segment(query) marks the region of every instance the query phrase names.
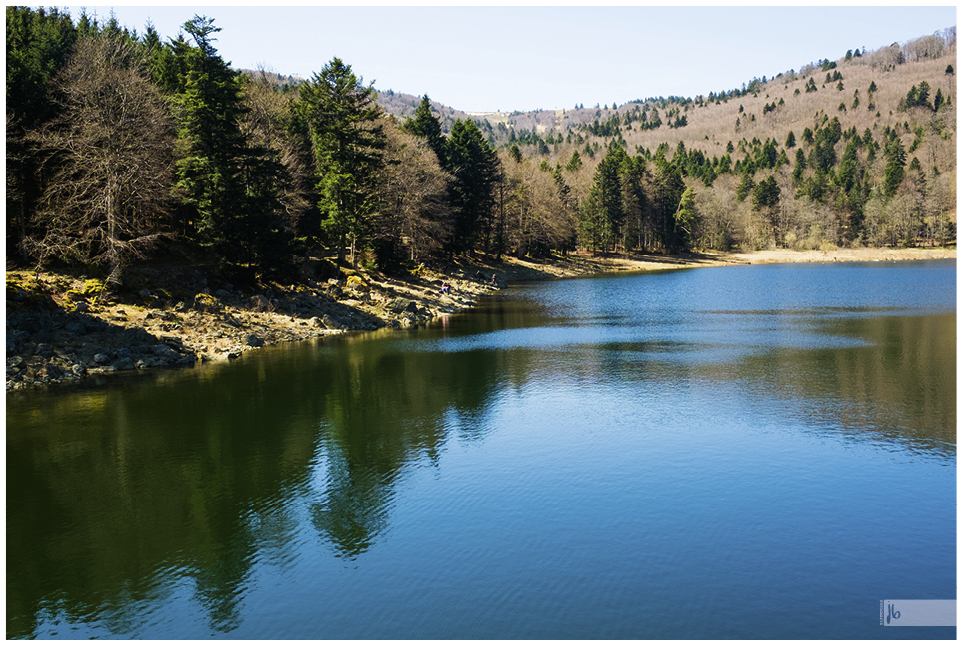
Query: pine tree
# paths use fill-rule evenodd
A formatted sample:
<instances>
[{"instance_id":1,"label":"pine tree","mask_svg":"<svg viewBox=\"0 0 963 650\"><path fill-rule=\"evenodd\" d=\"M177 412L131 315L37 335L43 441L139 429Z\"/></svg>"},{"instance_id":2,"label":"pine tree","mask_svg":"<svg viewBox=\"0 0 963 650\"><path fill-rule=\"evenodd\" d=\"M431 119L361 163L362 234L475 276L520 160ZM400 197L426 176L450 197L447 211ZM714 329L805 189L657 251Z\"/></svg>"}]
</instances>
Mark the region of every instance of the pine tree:
<instances>
[{"instance_id":1,"label":"pine tree","mask_svg":"<svg viewBox=\"0 0 963 650\"><path fill-rule=\"evenodd\" d=\"M311 138L317 176L318 206L322 214L322 228L336 242L339 266L344 263L346 249L350 247L353 265L356 261L356 252L366 246L371 219L377 208L376 187L379 173L384 163L383 154L386 143L382 126L376 120L381 114L373 87L364 85L348 65L334 57L323 69L302 86L298 110L307 126Z\"/></svg>"},{"instance_id":2,"label":"pine tree","mask_svg":"<svg viewBox=\"0 0 963 650\"><path fill-rule=\"evenodd\" d=\"M491 226L494 216L494 201L493 192L500 175L500 171L497 156L473 121L458 119L454 124L446 144L447 169L454 176L451 187L451 200L454 213L454 232L449 252L460 253L472 250L478 237L484 230L486 248L490 242Z\"/></svg>"},{"instance_id":3,"label":"pine tree","mask_svg":"<svg viewBox=\"0 0 963 650\"><path fill-rule=\"evenodd\" d=\"M755 185L751 173L745 171L740 182L736 189L736 197L738 201L742 202L750 195Z\"/></svg>"},{"instance_id":4,"label":"pine tree","mask_svg":"<svg viewBox=\"0 0 963 650\"><path fill-rule=\"evenodd\" d=\"M893 137L887 144L885 149L886 165L884 171L884 196L887 198L893 198L903 179L906 154L899 137Z\"/></svg>"},{"instance_id":5,"label":"pine tree","mask_svg":"<svg viewBox=\"0 0 963 650\"><path fill-rule=\"evenodd\" d=\"M582 160L577 150L575 150L566 166L566 171L573 173L579 170L582 166Z\"/></svg>"},{"instance_id":6,"label":"pine tree","mask_svg":"<svg viewBox=\"0 0 963 650\"><path fill-rule=\"evenodd\" d=\"M444 154L444 140L439 119L433 114L428 96L424 95L413 117L408 119L403 126L404 131L426 139L430 147L441 161Z\"/></svg>"}]
</instances>

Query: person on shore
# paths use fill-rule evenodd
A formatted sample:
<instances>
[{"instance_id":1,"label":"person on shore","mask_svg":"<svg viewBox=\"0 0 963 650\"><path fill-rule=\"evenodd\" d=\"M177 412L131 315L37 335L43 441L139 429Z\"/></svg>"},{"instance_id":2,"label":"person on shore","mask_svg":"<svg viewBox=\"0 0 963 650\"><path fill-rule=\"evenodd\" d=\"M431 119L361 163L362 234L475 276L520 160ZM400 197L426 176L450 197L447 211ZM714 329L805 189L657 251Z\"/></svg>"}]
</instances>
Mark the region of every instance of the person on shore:
<instances>
[{"instance_id":1,"label":"person on shore","mask_svg":"<svg viewBox=\"0 0 963 650\"><path fill-rule=\"evenodd\" d=\"M449 282L448 281L444 281L441 290L442 294L445 294L450 295L451 293L451 286Z\"/></svg>"},{"instance_id":2,"label":"person on shore","mask_svg":"<svg viewBox=\"0 0 963 650\"><path fill-rule=\"evenodd\" d=\"M498 286L497 279L497 274L493 274L490 282L491 286L496 287Z\"/></svg>"}]
</instances>

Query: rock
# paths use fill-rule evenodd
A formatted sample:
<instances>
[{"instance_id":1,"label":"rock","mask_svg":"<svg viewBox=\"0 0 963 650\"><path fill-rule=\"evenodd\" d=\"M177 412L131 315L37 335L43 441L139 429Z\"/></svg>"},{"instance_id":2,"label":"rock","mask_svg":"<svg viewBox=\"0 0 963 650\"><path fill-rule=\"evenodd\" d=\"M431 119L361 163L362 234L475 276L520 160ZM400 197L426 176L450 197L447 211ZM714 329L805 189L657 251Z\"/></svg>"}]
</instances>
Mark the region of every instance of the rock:
<instances>
[{"instance_id":1,"label":"rock","mask_svg":"<svg viewBox=\"0 0 963 650\"><path fill-rule=\"evenodd\" d=\"M142 289L139 293L139 297L142 299L150 299L153 297L151 293L148 289Z\"/></svg>"},{"instance_id":2,"label":"rock","mask_svg":"<svg viewBox=\"0 0 963 650\"><path fill-rule=\"evenodd\" d=\"M230 292L224 289L220 289L215 292L215 296L220 300L226 300L232 297Z\"/></svg>"},{"instance_id":3,"label":"rock","mask_svg":"<svg viewBox=\"0 0 963 650\"><path fill-rule=\"evenodd\" d=\"M246 337L245 341L248 346L253 347L262 347L265 343L264 339L254 334L251 334Z\"/></svg>"},{"instance_id":4,"label":"rock","mask_svg":"<svg viewBox=\"0 0 963 650\"><path fill-rule=\"evenodd\" d=\"M81 377L86 374L86 369L83 365L78 363L71 367L71 371L75 376Z\"/></svg>"},{"instance_id":5,"label":"rock","mask_svg":"<svg viewBox=\"0 0 963 650\"><path fill-rule=\"evenodd\" d=\"M51 363L49 363L44 365L44 372L45 376L49 379L57 379L63 376L63 370L57 366Z\"/></svg>"},{"instance_id":6,"label":"rock","mask_svg":"<svg viewBox=\"0 0 963 650\"><path fill-rule=\"evenodd\" d=\"M98 353L94 355L93 360L96 364L101 365L101 366L107 364L110 360L109 356L103 353Z\"/></svg>"},{"instance_id":7,"label":"rock","mask_svg":"<svg viewBox=\"0 0 963 650\"><path fill-rule=\"evenodd\" d=\"M119 371L126 370L130 370L134 369L134 364L133 360L129 357L124 357L112 363L114 370Z\"/></svg>"},{"instance_id":8,"label":"rock","mask_svg":"<svg viewBox=\"0 0 963 650\"><path fill-rule=\"evenodd\" d=\"M47 343L40 343L35 350L35 354L42 357L49 358L53 354L54 350L53 346Z\"/></svg>"},{"instance_id":9,"label":"rock","mask_svg":"<svg viewBox=\"0 0 963 650\"><path fill-rule=\"evenodd\" d=\"M6 343L8 352L13 351L18 349L29 339L29 335L25 332L21 330L17 330L8 330Z\"/></svg>"},{"instance_id":10,"label":"rock","mask_svg":"<svg viewBox=\"0 0 963 650\"><path fill-rule=\"evenodd\" d=\"M323 326L323 323L321 319L317 317L313 317L308 320L308 325L313 328L318 328Z\"/></svg>"},{"instance_id":11,"label":"rock","mask_svg":"<svg viewBox=\"0 0 963 650\"><path fill-rule=\"evenodd\" d=\"M405 298L397 298L388 304L387 309L394 313L398 314L406 312L417 312L417 306L415 302Z\"/></svg>"},{"instance_id":12,"label":"rock","mask_svg":"<svg viewBox=\"0 0 963 650\"><path fill-rule=\"evenodd\" d=\"M335 330L345 329L343 324L336 318L329 314L325 314L321 320L325 328Z\"/></svg>"},{"instance_id":13,"label":"rock","mask_svg":"<svg viewBox=\"0 0 963 650\"><path fill-rule=\"evenodd\" d=\"M19 356L14 356L7 359L7 365L14 368L22 369L26 364L25 360Z\"/></svg>"}]
</instances>

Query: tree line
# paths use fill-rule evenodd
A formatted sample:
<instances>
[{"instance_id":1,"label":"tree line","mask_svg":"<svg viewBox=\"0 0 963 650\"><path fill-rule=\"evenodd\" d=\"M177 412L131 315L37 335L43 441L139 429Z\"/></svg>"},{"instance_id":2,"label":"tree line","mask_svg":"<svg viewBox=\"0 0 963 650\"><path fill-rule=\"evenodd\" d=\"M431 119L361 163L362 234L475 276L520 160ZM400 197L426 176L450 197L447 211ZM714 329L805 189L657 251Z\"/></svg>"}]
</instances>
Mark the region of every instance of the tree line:
<instances>
[{"instance_id":1,"label":"tree line","mask_svg":"<svg viewBox=\"0 0 963 650\"><path fill-rule=\"evenodd\" d=\"M425 96L416 118L399 125L378 107L375 90L336 57L299 87L277 88L263 75L243 75L231 69L215 49L217 28L211 18L194 16L176 39L162 40L150 24L141 36L111 21L101 27L84 14L76 23L57 10L7 7L8 112L7 255L40 265L63 262L103 267L112 282L121 282L124 267L162 244L194 261L263 274L291 274L298 259L334 250L339 263L383 266L469 251L479 243L500 253L504 237L493 239L495 184L502 181L499 159L472 121L457 121L445 138Z\"/></svg>"},{"instance_id":2,"label":"tree line","mask_svg":"<svg viewBox=\"0 0 963 650\"><path fill-rule=\"evenodd\" d=\"M122 281L124 268L142 256L172 256L238 273L274 277L294 276L309 257L331 257L340 265L386 269L479 250L490 255L540 256L579 249L599 254L631 250L676 253L705 248L791 246L807 237L839 244L909 244L925 233L944 243L954 234L950 216L955 200L947 171L908 156L926 139L952 137L942 117L951 99L922 82L913 87L898 110L935 112L928 129L905 124L860 134L821 111L798 137L729 141L720 157L683 144L630 151L625 135L685 125L685 112L704 101L638 107L568 132L511 139L500 149L471 118L445 122L425 95L412 116L401 122L380 109L376 91L337 57L300 85L278 84L275 75L235 72L217 51L214 19L195 15L176 38L162 39L150 24L141 35L110 20L102 26L83 13L77 21L57 10L7 7L7 256L40 266L60 263L98 266L114 284ZM758 80L742 91L709 95L711 105L759 89ZM782 99L766 105L763 115L785 111ZM907 152L900 137L912 132L917 137ZM740 111L736 129L756 120ZM875 82L865 94L873 111Z\"/></svg>"}]
</instances>

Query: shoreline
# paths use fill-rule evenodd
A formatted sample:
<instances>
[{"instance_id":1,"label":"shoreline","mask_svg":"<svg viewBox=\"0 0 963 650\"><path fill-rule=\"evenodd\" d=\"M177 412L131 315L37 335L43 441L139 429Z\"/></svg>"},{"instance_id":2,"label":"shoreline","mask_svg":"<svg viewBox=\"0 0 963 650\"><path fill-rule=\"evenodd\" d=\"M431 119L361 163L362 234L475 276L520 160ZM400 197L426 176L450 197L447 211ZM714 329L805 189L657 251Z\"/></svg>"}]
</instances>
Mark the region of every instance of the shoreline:
<instances>
[{"instance_id":1,"label":"shoreline","mask_svg":"<svg viewBox=\"0 0 963 650\"><path fill-rule=\"evenodd\" d=\"M831 251L758 251L750 253L705 252L679 256L643 255L596 257L578 255L542 260L460 258L441 268L420 267L410 276L390 277L376 273L366 276L351 271L343 281L324 280L286 286L273 284L247 288L208 282L202 269L130 269L130 286L122 295L105 297L98 292L102 288L96 280L51 272L8 271L6 312L7 392L81 381L90 376L118 372L141 372L156 368L226 362L251 350L280 343L337 335L350 331L424 326L435 319L475 307L478 297L495 289L485 280L496 274L500 288L515 282L580 277L611 273L755 264L896 261L956 258L956 248L842 249ZM440 292L444 280L451 284L451 294Z\"/></svg>"}]
</instances>

